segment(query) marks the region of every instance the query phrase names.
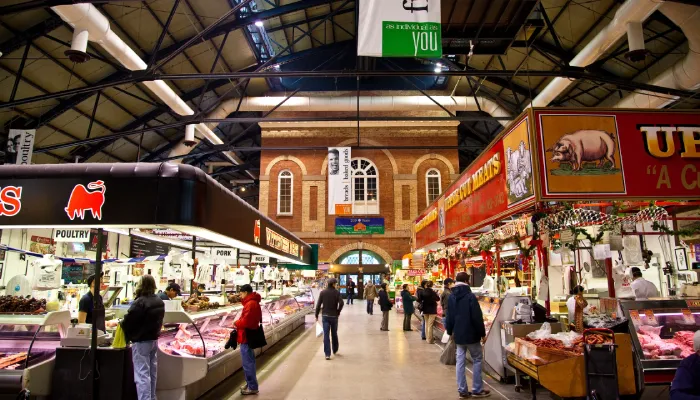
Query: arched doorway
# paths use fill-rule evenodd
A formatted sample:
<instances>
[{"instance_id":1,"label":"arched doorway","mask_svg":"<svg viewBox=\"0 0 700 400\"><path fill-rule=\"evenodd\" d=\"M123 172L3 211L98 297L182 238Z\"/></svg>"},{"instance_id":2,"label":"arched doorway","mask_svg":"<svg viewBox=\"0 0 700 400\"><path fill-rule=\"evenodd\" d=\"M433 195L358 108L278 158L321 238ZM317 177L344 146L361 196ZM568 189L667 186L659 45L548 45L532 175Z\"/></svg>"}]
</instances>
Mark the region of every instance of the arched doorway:
<instances>
[{"instance_id":1,"label":"arched doorway","mask_svg":"<svg viewBox=\"0 0 700 400\"><path fill-rule=\"evenodd\" d=\"M359 299L364 296L364 286L370 281L377 285L381 284L383 276L389 271L385 268L387 263L381 255L371 250L361 248L347 251L339 256L334 260L334 269L338 277L338 286L343 297L347 297L347 286L351 278L356 285L356 290L355 297Z\"/></svg>"}]
</instances>

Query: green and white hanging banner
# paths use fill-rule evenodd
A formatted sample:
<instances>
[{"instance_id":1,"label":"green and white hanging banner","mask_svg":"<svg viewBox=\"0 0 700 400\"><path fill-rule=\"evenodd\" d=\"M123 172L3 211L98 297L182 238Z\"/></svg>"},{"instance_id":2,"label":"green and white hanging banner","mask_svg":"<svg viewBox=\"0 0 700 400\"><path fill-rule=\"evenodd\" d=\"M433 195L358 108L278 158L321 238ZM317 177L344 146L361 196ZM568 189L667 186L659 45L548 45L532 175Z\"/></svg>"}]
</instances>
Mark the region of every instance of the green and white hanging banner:
<instances>
[{"instance_id":1,"label":"green and white hanging banner","mask_svg":"<svg viewBox=\"0 0 700 400\"><path fill-rule=\"evenodd\" d=\"M359 0L359 24L358 55L362 56L383 57L407 57L438 58L442 57L441 18L440 0Z\"/></svg>"}]
</instances>

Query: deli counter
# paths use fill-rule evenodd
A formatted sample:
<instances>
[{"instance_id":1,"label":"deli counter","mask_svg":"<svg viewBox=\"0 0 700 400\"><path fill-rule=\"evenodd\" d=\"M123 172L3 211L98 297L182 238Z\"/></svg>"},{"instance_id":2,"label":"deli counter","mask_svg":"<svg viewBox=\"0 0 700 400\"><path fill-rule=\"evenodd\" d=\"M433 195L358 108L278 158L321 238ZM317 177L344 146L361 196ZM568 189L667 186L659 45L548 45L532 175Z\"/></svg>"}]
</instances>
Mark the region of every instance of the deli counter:
<instances>
[{"instance_id":1,"label":"deli counter","mask_svg":"<svg viewBox=\"0 0 700 400\"><path fill-rule=\"evenodd\" d=\"M242 362L239 350L224 349L236 321L240 318L243 307L240 303L230 306L190 313L183 311L166 311L163 330L159 339L159 362L157 390L159 400L192 400L201 396L242 367ZM265 299L261 303L263 319L263 327L268 345L264 348L255 350L256 356L263 352L300 326L304 326L305 316L313 312L313 297L309 289L294 295L287 295Z\"/></svg>"},{"instance_id":2,"label":"deli counter","mask_svg":"<svg viewBox=\"0 0 700 400\"><path fill-rule=\"evenodd\" d=\"M660 300L630 301L621 300L620 304L625 316L629 322L629 329L635 351L635 360L638 370L642 372L644 385L660 384L665 385L670 384L682 359L694 353L693 348L693 336L700 326L700 299L662 299Z\"/></svg>"}]
</instances>

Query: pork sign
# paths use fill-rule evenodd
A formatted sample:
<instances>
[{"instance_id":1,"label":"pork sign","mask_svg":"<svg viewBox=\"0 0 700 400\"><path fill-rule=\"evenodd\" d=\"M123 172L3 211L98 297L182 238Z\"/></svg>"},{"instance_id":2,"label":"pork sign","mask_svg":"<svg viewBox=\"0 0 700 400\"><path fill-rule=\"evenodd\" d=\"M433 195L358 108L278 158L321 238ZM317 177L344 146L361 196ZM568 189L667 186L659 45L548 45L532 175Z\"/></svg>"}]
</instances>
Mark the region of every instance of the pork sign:
<instances>
[{"instance_id":1,"label":"pork sign","mask_svg":"<svg viewBox=\"0 0 700 400\"><path fill-rule=\"evenodd\" d=\"M700 195L700 114L677 111L642 110L638 111L598 111L592 112L543 109L534 109L537 137L540 186L539 198L557 200L596 199L697 199Z\"/></svg>"}]
</instances>

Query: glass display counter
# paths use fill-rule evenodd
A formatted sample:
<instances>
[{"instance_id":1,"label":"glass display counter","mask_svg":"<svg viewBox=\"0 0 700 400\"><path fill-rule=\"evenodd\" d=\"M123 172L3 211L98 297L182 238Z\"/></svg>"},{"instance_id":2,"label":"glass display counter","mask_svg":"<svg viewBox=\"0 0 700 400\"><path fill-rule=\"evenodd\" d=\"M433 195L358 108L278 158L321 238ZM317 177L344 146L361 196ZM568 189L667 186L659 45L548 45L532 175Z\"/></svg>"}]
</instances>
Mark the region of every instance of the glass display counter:
<instances>
[{"instance_id":1,"label":"glass display counter","mask_svg":"<svg viewBox=\"0 0 700 400\"><path fill-rule=\"evenodd\" d=\"M70 324L70 311L57 311L32 315L4 313L0 314L0 370L0 394L11 394L16 396L22 389L27 389L35 396L48 396L51 392L51 378L54 368L56 348L60 347L60 340L65 336Z\"/></svg>"},{"instance_id":2,"label":"glass display counter","mask_svg":"<svg viewBox=\"0 0 700 400\"><path fill-rule=\"evenodd\" d=\"M700 327L700 299L668 299L666 300L629 301L621 301L621 307L628 322L636 357L637 365L642 373L644 379L643 384L667 384L671 382L682 359L693 354L693 335Z\"/></svg>"},{"instance_id":3,"label":"glass display counter","mask_svg":"<svg viewBox=\"0 0 700 400\"><path fill-rule=\"evenodd\" d=\"M230 306L196 312L174 311L165 311L164 327L159 339L158 400L164 400L190 398L198 398L242 367L241 357L239 350L225 349L225 345L229 338L235 322L240 318L243 308L242 303ZM303 306L296 300L296 296L306 296L306 292L268 298L261 302L263 325L268 346L262 349L255 350L256 356L296 329L304 324L304 317L313 307Z\"/></svg>"}]
</instances>

